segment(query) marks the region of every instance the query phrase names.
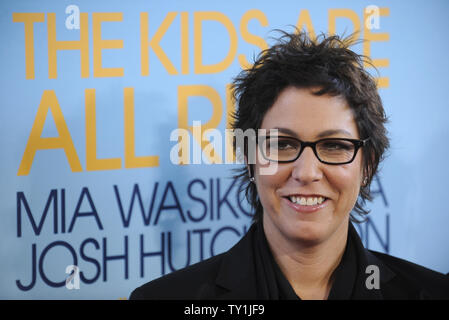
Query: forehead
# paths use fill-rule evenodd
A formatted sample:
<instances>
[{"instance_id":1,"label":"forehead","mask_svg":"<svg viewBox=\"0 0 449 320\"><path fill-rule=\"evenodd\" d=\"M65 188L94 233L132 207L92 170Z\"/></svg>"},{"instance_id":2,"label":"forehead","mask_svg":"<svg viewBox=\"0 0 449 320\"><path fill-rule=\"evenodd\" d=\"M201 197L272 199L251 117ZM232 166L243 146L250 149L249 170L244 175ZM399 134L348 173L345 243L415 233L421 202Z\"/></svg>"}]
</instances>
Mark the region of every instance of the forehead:
<instances>
[{"instance_id":1,"label":"forehead","mask_svg":"<svg viewBox=\"0 0 449 320\"><path fill-rule=\"evenodd\" d=\"M282 91L271 108L266 113L261 125L261 129L285 128L295 132L298 137L302 139L310 139L315 138L325 131L345 131L349 133L344 135L353 138L359 138L356 124L353 113L345 98L338 96L323 95L319 96L313 94L317 88L302 88L288 87Z\"/></svg>"}]
</instances>

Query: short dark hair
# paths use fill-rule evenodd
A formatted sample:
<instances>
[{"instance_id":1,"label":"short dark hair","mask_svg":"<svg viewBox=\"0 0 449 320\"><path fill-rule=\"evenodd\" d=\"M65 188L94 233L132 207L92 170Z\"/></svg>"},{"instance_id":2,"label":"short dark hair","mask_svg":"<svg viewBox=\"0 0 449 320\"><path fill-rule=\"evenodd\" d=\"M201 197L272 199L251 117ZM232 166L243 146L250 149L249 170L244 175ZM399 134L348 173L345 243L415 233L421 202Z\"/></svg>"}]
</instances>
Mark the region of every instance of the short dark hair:
<instances>
[{"instance_id":1,"label":"short dark hair","mask_svg":"<svg viewBox=\"0 0 449 320\"><path fill-rule=\"evenodd\" d=\"M377 172L379 163L384 159L384 155L389 146L389 142L385 125L387 121L381 99L378 93L375 79L364 69L364 63L374 67L369 58L351 51L349 47L357 43L353 36L343 38L337 35L329 35L321 34L316 39L312 39L304 32L297 30L293 34L278 30L281 35L275 44L258 55L255 62L250 68L241 71L232 83L233 97L237 105L233 118L233 129L240 129L244 131L248 129L259 129L266 113L270 109L281 92L288 87L305 88L319 88L312 93L319 96L325 94L344 97L352 110L361 140L370 137L369 141L363 148L363 173L368 182L361 186L360 193L354 208L356 215L351 214L351 220L355 222L362 222L370 211L364 208L366 200L371 201L370 186L372 179ZM237 169L236 178L242 181L246 197L255 212L252 220L256 221L261 217L263 210L255 184L250 182L247 166ZM254 171L250 163L250 171ZM248 156L246 148L244 152Z\"/></svg>"}]
</instances>

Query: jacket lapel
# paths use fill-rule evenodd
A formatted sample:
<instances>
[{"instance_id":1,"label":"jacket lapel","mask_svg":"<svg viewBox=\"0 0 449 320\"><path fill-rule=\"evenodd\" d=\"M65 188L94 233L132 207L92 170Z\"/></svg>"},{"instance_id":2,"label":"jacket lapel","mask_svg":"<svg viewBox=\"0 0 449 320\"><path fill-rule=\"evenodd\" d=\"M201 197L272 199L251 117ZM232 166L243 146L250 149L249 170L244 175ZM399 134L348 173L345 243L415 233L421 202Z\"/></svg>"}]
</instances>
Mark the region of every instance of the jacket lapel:
<instances>
[{"instance_id":1,"label":"jacket lapel","mask_svg":"<svg viewBox=\"0 0 449 320\"><path fill-rule=\"evenodd\" d=\"M358 275L357 277L353 295L354 299L371 300L377 300L384 299L382 292L391 280L396 276L394 272L379 259L370 251L364 248L360 238L351 222L349 228L349 232L356 249L358 268ZM370 280L369 277L378 277L379 284L378 288L372 288L369 284Z\"/></svg>"},{"instance_id":2,"label":"jacket lapel","mask_svg":"<svg viewBox=\"0 0 449 320\"><path fill-rule=\"evenodd\" d=\"M248 231L240 241L225 254L218 272L216 280L216 285L226 290L227 291L216 298L223 299L246 299L250 300L257 299L257 288L255 266L255 260L253 254L253 245L255 229L253 224Z\"/></svg>"}]
</instances>

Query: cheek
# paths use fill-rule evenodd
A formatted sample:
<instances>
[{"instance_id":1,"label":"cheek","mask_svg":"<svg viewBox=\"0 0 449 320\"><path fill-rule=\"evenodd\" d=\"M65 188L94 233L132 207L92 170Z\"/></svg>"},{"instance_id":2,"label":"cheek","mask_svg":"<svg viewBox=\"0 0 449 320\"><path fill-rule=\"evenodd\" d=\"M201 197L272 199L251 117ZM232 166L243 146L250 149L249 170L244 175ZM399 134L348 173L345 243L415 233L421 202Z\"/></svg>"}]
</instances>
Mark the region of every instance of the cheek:
<instances>
[{"instance_id":1,"label":"cheek","mask_svg":"<svg viewBox=\"0 0 449 320\"><path fill-rule=\"evenodd\" d=\"M280 166L277 167L275 171L270 174L263 174L260 169L262 167L256 166L255 170L256 174L255 181L258 193L263 205L268 204L263 202L273 202L277 197L276 191L284 185L288 179L289 175L289 170Z\"/></svg>"},{"instance_id":2,"label":"cheek","mask_svg":"<svg viewBox=\"0 0 449 320\"><path fill-rule=\"evenodd\" d=\"M355 203L359 194L360 189L361 173L359 166L350 167L346 167L342 166L331 172L327 173L328 180L330 184L338 195L338 206L344 207L346 211L347 209L351 210Z\"/></svg>"}]
</instances>

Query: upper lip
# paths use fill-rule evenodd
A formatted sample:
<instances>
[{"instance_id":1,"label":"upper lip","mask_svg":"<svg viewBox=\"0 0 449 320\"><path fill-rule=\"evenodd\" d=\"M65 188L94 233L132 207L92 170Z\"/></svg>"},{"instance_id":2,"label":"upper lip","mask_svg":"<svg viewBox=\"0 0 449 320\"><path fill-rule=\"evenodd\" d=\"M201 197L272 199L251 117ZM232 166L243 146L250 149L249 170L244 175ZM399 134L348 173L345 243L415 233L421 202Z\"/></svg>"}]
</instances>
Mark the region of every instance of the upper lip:
<instances>
[{"instance_id":1,"label":"upper lip","mask_svg":"<svg viewBox=\"0 0 449 320\"><path fill-rule=\"evenodd\" d=\"M287 197L295 196L298 197L318 197L329 198L325 196L320 194L312 194L296 193L291 193L287 195L284 196Z\"/></svg>"}]
</instances>

